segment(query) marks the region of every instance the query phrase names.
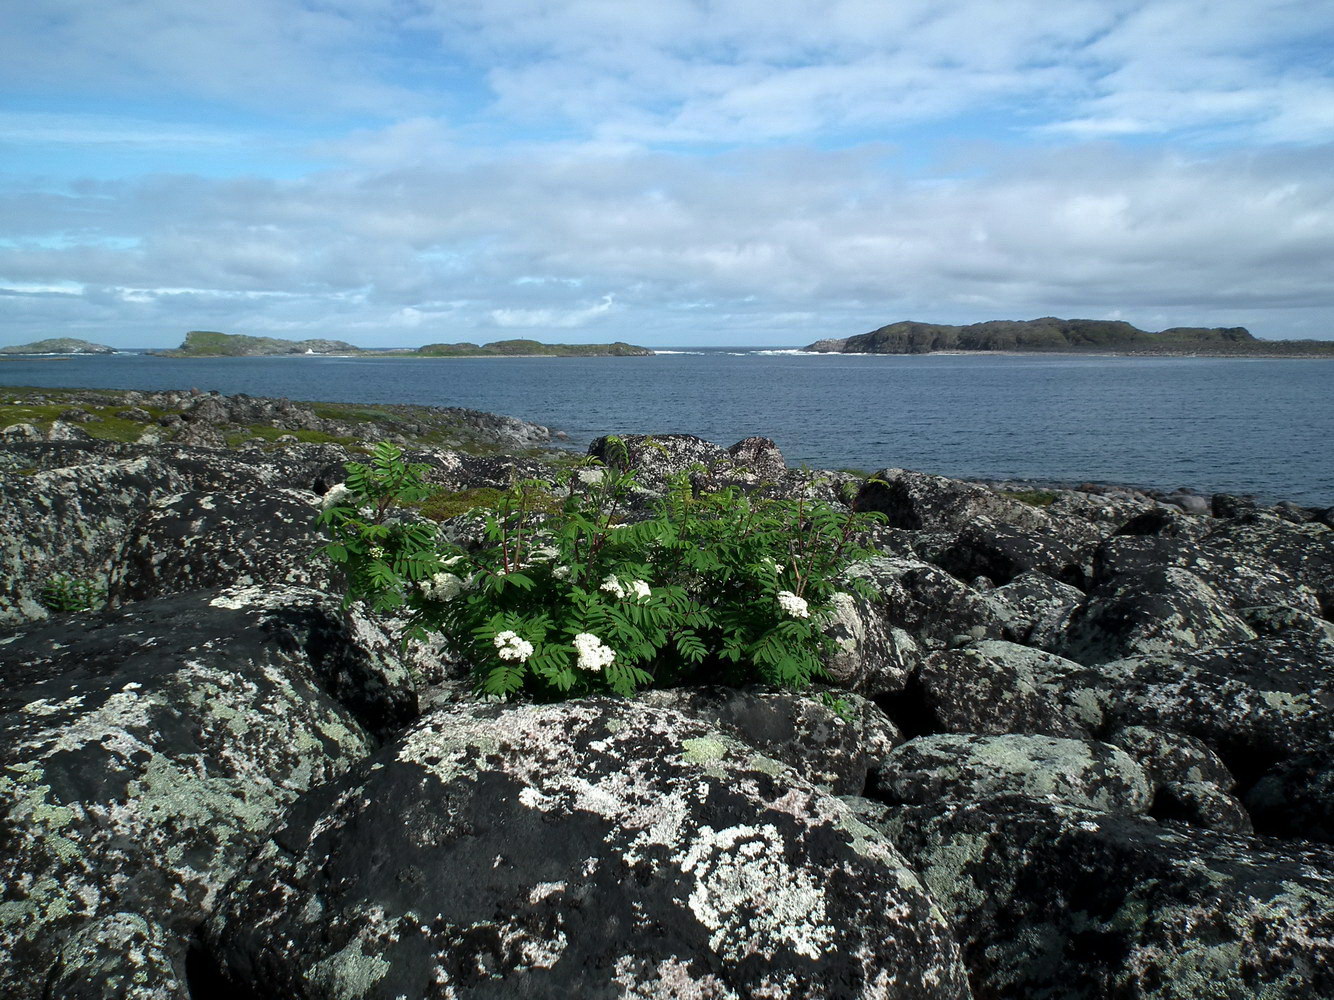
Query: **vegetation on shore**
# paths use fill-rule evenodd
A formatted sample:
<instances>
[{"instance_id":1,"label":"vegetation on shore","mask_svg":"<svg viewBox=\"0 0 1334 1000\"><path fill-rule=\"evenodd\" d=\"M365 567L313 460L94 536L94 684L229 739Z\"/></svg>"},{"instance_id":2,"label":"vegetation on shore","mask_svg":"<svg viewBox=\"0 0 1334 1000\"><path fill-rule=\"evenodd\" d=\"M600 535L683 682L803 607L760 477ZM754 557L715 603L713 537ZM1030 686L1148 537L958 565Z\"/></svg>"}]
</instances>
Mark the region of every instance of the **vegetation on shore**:
<instances>
[{"instance_id":1,"label":"vegetation on shore","mask_svg":"<svg viewBox=\"0 0 1334 1000\"><path fill-rule=\"evenodd\" d=\"M817 341L804 350L825 353L918 354L945 351L994 351L1072 353L1110 353L1144 355L1195 355L1252 357L1334 356L1334 341L1260 341L1243 327L1221 328L1180 327L1149 333L1123 321L1045 318L1023 321L997 320L962 326L901 321L855 337Z\"/></svg>"},{"instance_id":2,"label":"vegetation on shore","mask_svg":"<svg viewBox=\"0 0 1334 1000\"><path fill-rule=\"evenodd\" d=\"M331 355L365 357L406 357L413 358L533 356L647 356L655 353L649 349L622 342L603 344L546 344L532 339L509 339L480 345L470 342L429 344L415 349L393 350L363 349L342 341L323 339L293 341L276 338L229 334L212 331L190 331L180 348L148 352L159 357L242 357L296 355Z\"/></svg>"}]
</instances>

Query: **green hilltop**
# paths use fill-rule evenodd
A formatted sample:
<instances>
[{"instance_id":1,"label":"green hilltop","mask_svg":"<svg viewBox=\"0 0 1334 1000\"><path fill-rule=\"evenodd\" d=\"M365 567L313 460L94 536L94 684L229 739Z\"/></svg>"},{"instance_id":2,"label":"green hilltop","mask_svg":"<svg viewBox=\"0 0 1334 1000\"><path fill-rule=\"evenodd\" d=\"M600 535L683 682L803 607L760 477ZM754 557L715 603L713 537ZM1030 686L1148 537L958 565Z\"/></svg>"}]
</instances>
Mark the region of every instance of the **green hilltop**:
<instances>
[{"instance_id":1,"label":"green hilltop","mask_svg":"<svg viewBox=\"0 0 1334 1000\"><path fill-rule=\"evenodd\" d=\"M902 321L853 337L819 341L804 350L827 353L919 354L943 351L982 351L1118 353L1135 354L1246 356L1334 356L1334 341L1260 341L1242 327L1220 328L1179 327L1151 333L1124 321L1045 318L1024 321L996 320L961 326Z\"/></svg>"}]
</instances>

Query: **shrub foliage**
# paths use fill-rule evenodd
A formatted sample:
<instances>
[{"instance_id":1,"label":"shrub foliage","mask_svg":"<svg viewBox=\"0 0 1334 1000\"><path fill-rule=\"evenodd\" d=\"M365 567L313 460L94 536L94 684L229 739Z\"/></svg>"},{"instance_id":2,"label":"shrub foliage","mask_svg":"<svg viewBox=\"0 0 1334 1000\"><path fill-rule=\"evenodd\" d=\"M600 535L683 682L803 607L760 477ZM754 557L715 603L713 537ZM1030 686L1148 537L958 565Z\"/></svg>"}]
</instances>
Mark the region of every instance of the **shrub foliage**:
<instances>
[{"instance_id":1,"label":"shrub foliage","mask_svg":"<svg viewBox=\"0 0 1334 1000\"><path fill-rule=\"evenodd\" d=\"M604 690L629 695L638 688L691 682L744 683L757 681L797 689L822 673L820 655L831 643L822 630L842 569L867 554L857 538L876 516L811 498L768 499L732 487L697 493L687 475L678 476L642 519L629 520L629 501L637 490L634 474L588 461L546 479L522 479L478 509L481 541L452 542L448 528L413 513L438 503L438 491L424 481L425 467L406 463L399 448L381 443L369 463L349 463L345 488L328 496L319 520L331 539L324 551L347 571L348 600L366 600L375 610L407 613L409 639L439 635L451 650L473 665L479 691L490 695L562 698Z\"/></svg>"}]
</instances>

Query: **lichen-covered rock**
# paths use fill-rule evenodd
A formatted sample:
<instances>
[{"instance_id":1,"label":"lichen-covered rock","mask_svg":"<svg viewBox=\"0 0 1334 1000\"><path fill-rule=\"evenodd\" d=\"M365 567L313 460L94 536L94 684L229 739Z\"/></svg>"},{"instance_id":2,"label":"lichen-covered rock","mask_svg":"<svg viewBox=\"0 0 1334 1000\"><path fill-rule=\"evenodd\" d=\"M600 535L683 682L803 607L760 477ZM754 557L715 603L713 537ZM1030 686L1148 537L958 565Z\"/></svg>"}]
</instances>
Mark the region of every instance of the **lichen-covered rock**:
<instances>
[{"instance_id":1,"label":"lichen-covered rock","mask_svg":"<svg viewBox=\"0 0 1334 1000\"><path fill-rule=\"evenodd\" d=\"M593 700L541 707L476 706L434 713L345 779L305 799L231 887L210 927L213 952L241 988L256 998L363 1000L558 997L729 1000L748 998L963 998L969 994L949 929L890 843L860 823L847 807L756 752L679 713L619 701Z\"/></svg>"},{"instance_id":2,"label":"lichen-covered rock","mask_svg":"<svg viewBox=\"0 0 1334 1000\"><path fill-rule=\"evenodd\" d=\"M1085 600L1084 593L1071 585L1057 581L1039 572L1025 572L1004 585L983 593L983 599L1002 623L1005 637L1016 642L1045 649L1056 641L1073 613Z\"/></svg>"},{"instance_id":3,"label":"lichen-covered rock","mask_svg":"<svg viewBox=\"0 0 1334 1000\"><path fill-rule=\"evenodd\" d=\"M1280 761L1262 775L1247 792L1245 802L1259 828L1273 835L1334 844L1334 747L1328 746Z\"/></svg>"},{"instance_id":4,"label":"lichen-covered rock","mask_svg":"<svg viewBox=\"0 0 1334 1000\"><path fill-rule=\"evenodd\" d=\"M190 1000L191 995L180 973L180 943L158 925L137 913L114 912L86 923L65 941L45 992L41 994L44 1000Z\"/></svg>"},{"instance_id":5,"label":"lichen-covered rock","mask_svg":"<svg viewBox=\"0 0 1334 1000\"><path fill-rule=\"evenodd\" d=\"M219 890L297 795L334 777L373 750L369 727L385 732L411 715L416 703L403 671L391 660L391 640L364 619L343 613L335 599L308 591L235 588L141 602L131 609L36 625L0 638L0 869L0 994L19 1000L44 996L42 984L65 941L92 922L120 912L142 913L169 935L172 967L181 977L186 941L210 910ZM105 937L104 930L89 930L88 947Z\"/></svg>"},{"instance_id":6,"label":"lichen-covered rock","mask_svg":"<svg viewBox=\"0 0 1334 1000\"><path fill-rule=\"evenodd\" d=\"M696 436L687 434L672 434L650 435L629 434L618 436L624 451L613 444L610 436L599 437L589 445L588 454L609 466L624 470L633 469L643 485L659 485L670 477L697 467L709 468L728 459L728 453L723 448Z\"/></svg>"},{"instance_id":7,"label":"lichen-covered rock","mask_svg":"<svg viewBox=\"0 0 1334 1000\"><path fill-rule=\"evenodd\" d=\"M222 493L186 493L165 497L153 504L131 528L111 573L110 598L113 604L223 585L273 584L303 586L327 591L333 584L333 566L318 552L326 540L315 524L314 495L303 491L253 487Z\"/></svg>"},{"instance_id":8,"label":"lichen-covered rock","mask_svg":"<svg viewBox=\"0 0 1334 1000\"><path fill-rule=\"evenodd\" d=\"M1083 663L1097 663L1128 656L1187 652L1256 638L1243 619L1229 609L1228 603L1204 581L1186 570L1172 568L1116 578L1108 590L1095 593L1071 615L1054 651Z\"/></svg>"},{"instance_id":9,"label":"lichen-covered rock","mask_svg":"<svg viewBox=\"0 0 1334 1000\"><path fill-rule=\"evenodd\" d=\"M1054 654L1005 641L989 640L931 654L923 664L918 675L926 703L931 707L940 727L950 732L999 735L1010 733L1086 738L1104 722L1098 698L1079 695L1086 684L1096 683L1096 675L1088 668Z\"/></svg>"},{"instance_id":10,"label":"lichen-covered rock","mask_svg":"<svg viewBox=\"0 0 1334 1000\"><path fill-rule=\"evenodd\" d=\"M937 560L942 567L961 579L983 576L1003 586L1023 574L1036 571L1080 589L1087 585L1086 554L1051 532L1017 528L984 517L965 525Z\"/></svg>"},{"instance_id":11,"label":"lichen-covered rock","mask_svg":"<svg viewBox=\"0 0 1334 1000\"><path fill-rule=\"evenodd\" d=\"M734 468L744 470L759 479L776 479L782 477L787 471L786 463L780 450L771 438L752 436L738 442L727 449L727 453Z\"/></svg>"},{"instance_id":12,"label":"lichen-covered rock","mask_svg":"<svg viewBox=\"0 0 1334 1000\"><path fill-rule=\"evenodd\" d=\"M942 648L960 636L973 639L999 638L1003 630L1000 620L982 595L938 567L917 560L885 557L877 557L851 565L844 573L849 578L864 578L880 595L875 605L890 626L902 629L920 644L930 649Z\"/></svg>"},{"instance_id":13,"label":"lichen-covered rock","mask_svg":"<svg viewBox=\"0 0 1334 1000\"><path fill-rule=\"evenodd\" d=\"M704 722L791 767L806 780L837 795L861 794L866 787L868 771L904 739L895 724L872 702L851 693L841 693L839 706L814 695L717 687L692 687L646 691L638 698L643 704L677 711Z\"/></svg>"},{"instance_id":14,"label":"lichen-covered rock","mask_svg":"<svg viewBox=\"0 0 1334 1000\"><path fill-rule=\"evenodd\" d=\"M1257 514L1221 523L1204 540L1215 549L1233 552L1242 563L1259 557L1267 564L1276 566L1315 592L1325 617L1334 619L1334 528L1319 522L1296 524L1275 516Z\"/></svg>"},{"instance_id":15,"label":"lichen-covered rock","mask_svg":"<svg viewBox=\"0 0 1334 1000\"><path fill-rule=\"evenodd\" d=\"M1256 552L1240 559L1234 553L1179 537L1147 536L1111 537L1100 546L1094 556L1094 580L1102 585L1125 576L1142 576L1151 572L1173 568L1189 571L1214 588L1229 606L1234 608L1256 605L1286 605L1317 614L1321 606L1313 590Z\"/></svg>"},{"instance_id":16,"label":"lichen-covered rock","mask_svg":"<svg viewBox=\"0 0 1334 1000\"><path fill-rule=\"evenodd\" d=\"M944 802L1025 801L1050 802L1122 816L1146 813L1151 801L1151 788L1142 769L1125 751L1101 742L1028 735L989 736L940 734L913 739L896 748L881 765L872 783L870 796L890 804L924 805Z\"/></svg>"},{"instance_id":17,"label":"lichen-covered rock","mask_svg":"<svg viewBox=\"0 0 1334 1000\"><path fill-rule=\"evenodd\" d=\"M860 596L840 591L834 595L832 612L824 625L824 633L835 641L836 648L823 658L823 665L831 681L841 687L873 697L903 690L921 661L922 653L916 642L902 629L891 627L880 613Z\"/></svg>"},{"instance_id":18,"label":"lichen-covered rock","mask_svg":"<svg viewBox=\"0 0 1334 1000\"><path fill-rule=\"evenodd\" d=\"M943 530L959 531L981 518L1021 528L1041 530L1049 525L1046 517L1035 508L999 494L985 487L924 473L892 468L880 470L866 481L857 497L857 509L883 513L891 526L912 530Z\"/></svg>"},{"instance_id":19,"label":"lichen-covered rock","mask_svg":"<svg viewBox=\"0 0 1334 1000\"><path fill-rule=\"evenodd\" d=\"M960 940L977 997L1058 997L1064 1000L1190 1000L1234 998L1305 1000L1334 996L1334 852L1313 845L1236 835L1066 807L1010 809L953 803L881 809L878 823L912 862L949 914ZM873 810L863 807L858 814L875 822Z\"/></svg>"},{"instance_id":20,"label":"lichen-covered rock","mask_svg":"<svg viewBox=\"0 0 1334 1000\"><path fill-rule=\"evenodd\" d=\"M1220 758L1201 740L1184 734L1139 726L1127 726L1117 730L1107 737L1108 742L1125 750L1142 766L1154 789L1153 815L1160 819L1173 819L1212 829L1242 833L1252 833L1252 824L1243 804L1231 793L1237 782Z\"/></svg>"},{"instance_id":21,"label":"lichen-covered rock","mask_svg":"<svg viewBox=\"0 0 1334 1000\"><path fill-rule=\"evenodd\" d=\"M1131 657L1099 665L1097 671L1100 681L1074 696L1098 700L1109 724L1148 726L1198 737L1231 765L1271 761L1326 745L1334 730L1334 646L1297 638L1266 638L1173 655Z\"/></svg>"}]
</instances>

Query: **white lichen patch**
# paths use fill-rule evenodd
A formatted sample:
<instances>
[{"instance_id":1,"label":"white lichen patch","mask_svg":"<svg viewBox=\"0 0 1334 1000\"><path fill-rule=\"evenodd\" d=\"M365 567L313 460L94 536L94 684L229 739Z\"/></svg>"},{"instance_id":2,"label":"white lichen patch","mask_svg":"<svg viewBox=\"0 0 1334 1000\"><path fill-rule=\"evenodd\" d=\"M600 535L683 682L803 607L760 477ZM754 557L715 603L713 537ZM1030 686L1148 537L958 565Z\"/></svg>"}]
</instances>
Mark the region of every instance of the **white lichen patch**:
<instances>
[{"instance_id":1,"label":"white lichen patch","mask_svg":"<svg viewBox=\"0 0 1334 1000\"><path fill-rule=\"evenodd\" d=\"M617 960L613 980L621 989L622 1000L735 1000L743 999L714 975L707 973L697 976L691 972L691 963L674 957L662 960L650 971L639 972L635 961L627 956Z\"/></svg>"},{"instance_id":2,"label":"white lichen patch","mask_svg":"<svg viewBox=\"0 0 1334 1000\"><path fill-rule=\"evenodd\" d=\"M736 962L755 954L771 960L779 947L785 947L808 959L818 959L834 941L834 929L829 925L825 897L809 871L792 867L786 863L783 839L772 825L739 825L719 830L701 826L681 864L682 870L695 876L695 884L688 898L689 909L710 934L710 947L726 959Z\"/></svg>"}]
</instances>

